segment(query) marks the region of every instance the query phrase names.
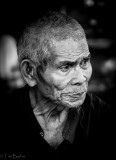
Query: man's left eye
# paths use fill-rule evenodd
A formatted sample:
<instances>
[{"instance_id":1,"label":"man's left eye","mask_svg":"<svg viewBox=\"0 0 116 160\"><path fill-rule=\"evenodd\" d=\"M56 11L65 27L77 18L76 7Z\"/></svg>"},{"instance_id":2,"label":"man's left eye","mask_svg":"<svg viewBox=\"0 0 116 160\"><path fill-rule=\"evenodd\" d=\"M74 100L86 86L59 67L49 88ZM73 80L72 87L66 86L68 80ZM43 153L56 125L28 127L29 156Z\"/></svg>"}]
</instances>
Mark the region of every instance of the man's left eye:
<instances>
[{"instance_id":1,"label":"man's left eye","mask_svg":"<svg viewBox=\"0 0 116 160\"><path fill-rule=\"evenodd\" d=\"M90 58L85 58L85 60L84 58L80 64L81 68L85 68L83 69L87 68L90 63Z\"/></svg>"},{"instance_id":2,"label":"man's left eye","mask_svg":"<svg viewBox=\"0 0 116 160\"><path fill-rule=\"evenodd\" d=\"M66 72L69 71L70 67L69 65L67 65L63 66L59 67L59 68L62 72Z\"/></svg>"}]
</instances>

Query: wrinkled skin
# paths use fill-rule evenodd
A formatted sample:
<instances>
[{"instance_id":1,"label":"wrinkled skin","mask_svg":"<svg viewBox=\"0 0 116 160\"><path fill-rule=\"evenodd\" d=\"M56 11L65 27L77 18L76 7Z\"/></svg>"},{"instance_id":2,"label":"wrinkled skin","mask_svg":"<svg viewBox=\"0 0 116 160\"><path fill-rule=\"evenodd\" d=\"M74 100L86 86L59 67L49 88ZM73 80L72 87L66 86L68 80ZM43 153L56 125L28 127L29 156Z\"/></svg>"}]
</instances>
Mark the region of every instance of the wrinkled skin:
<instances>
[{"instance_id":1,"label":"wrinkled skin","mask_svg":"<svg viewBox=\"0 0 116 160\"><path fill-rule=\"evenodd\" d=\"M79 41L75 41L72 39L68 39L63 41L58 42L54 40L53 41L54 50L52 52L54 51L54 53L56 56L55 62L52 63L47 66L45 72L41 74L43 80L42 81L38 80L38 85L40 93L45 97L50 98L48 99L54 100L55 103L63 105L70 108L75 107L80 107L83 103L85 99L88 88L88 83L92 73L92 69L90 61L88 46L85 38Z\"/></svg>"}]
</instances>

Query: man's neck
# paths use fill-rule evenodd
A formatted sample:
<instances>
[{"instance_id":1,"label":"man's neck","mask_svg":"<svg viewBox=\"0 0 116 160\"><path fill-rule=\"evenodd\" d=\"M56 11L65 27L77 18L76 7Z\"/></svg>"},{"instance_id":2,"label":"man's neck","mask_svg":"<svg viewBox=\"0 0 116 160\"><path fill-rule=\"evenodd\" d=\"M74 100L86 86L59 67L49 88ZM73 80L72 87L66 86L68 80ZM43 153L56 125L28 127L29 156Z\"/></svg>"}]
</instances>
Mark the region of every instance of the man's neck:
<instances>
[{"instance_id":1,"label":"man's neck","mask_svg":"<svg viewBox=\"0 0 116 160\"><path fill-rule=\"evenodd\" d=\"M65 125L68 113L68 109L63 106L59 106L59 105L54 103L48 99L41 96L41 94L33 90L31 90L30 93L30 98L31 104L33 108L34 115L35 115L37 120L44 132L44 139L52 146L56 148L56 146L57 146L63 141L62 132Z\"/></svg>"}]
</instances>

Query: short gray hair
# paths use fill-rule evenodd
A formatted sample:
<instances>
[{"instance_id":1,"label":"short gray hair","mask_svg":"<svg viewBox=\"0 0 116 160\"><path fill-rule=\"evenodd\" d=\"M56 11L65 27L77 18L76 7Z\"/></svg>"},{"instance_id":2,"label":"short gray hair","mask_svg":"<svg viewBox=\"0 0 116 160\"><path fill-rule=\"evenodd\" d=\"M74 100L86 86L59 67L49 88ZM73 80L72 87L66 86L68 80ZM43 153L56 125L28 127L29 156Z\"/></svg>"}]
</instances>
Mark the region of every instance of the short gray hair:
<instances>
[{"instance_id":1,"label":"short gray hair","mask_svg":"<svg viewBox=\"0 0 116 160\"><path fill-rule=\"evenodd\" d=\"M62 13L55 12L51 12L47 14L34 23L26 27L19 41L18 46L18 52L19 62L20 62L24 59L30 59L34 63L38 65L42 65L41 67L46 64L51 55L52 41L54 39L58 41L64 40L69 38L73 38L75 40L83 39L85 36L84 30L83 29L81 25L74 19Z\"/></svg>"}]
</instances>

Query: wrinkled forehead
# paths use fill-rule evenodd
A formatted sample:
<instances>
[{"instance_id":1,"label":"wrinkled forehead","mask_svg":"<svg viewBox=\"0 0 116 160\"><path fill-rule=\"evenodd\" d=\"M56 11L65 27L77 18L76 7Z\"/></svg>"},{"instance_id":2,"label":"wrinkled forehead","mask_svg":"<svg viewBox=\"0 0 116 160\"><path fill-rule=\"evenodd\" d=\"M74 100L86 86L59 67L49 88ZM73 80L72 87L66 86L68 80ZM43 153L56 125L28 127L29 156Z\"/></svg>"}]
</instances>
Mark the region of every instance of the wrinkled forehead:
<instances>
[{"instance_id":1,"label":"wrinkled forehead","mask_svg":"<svg viewBox=\"0 0 116 160\"><path fill-rule=\"evenodd\" d=\"M73 40L71 37L70 39L59 41L57 41L53 40L54 51L55 57L56 55L56 60L60 59L64 59L72 61L74 60L74 61L79 57L83 56L87 56L89 53L88 45L87 42L86 38L84 38L80 40Z\"/></svg>"}]
</instances>

